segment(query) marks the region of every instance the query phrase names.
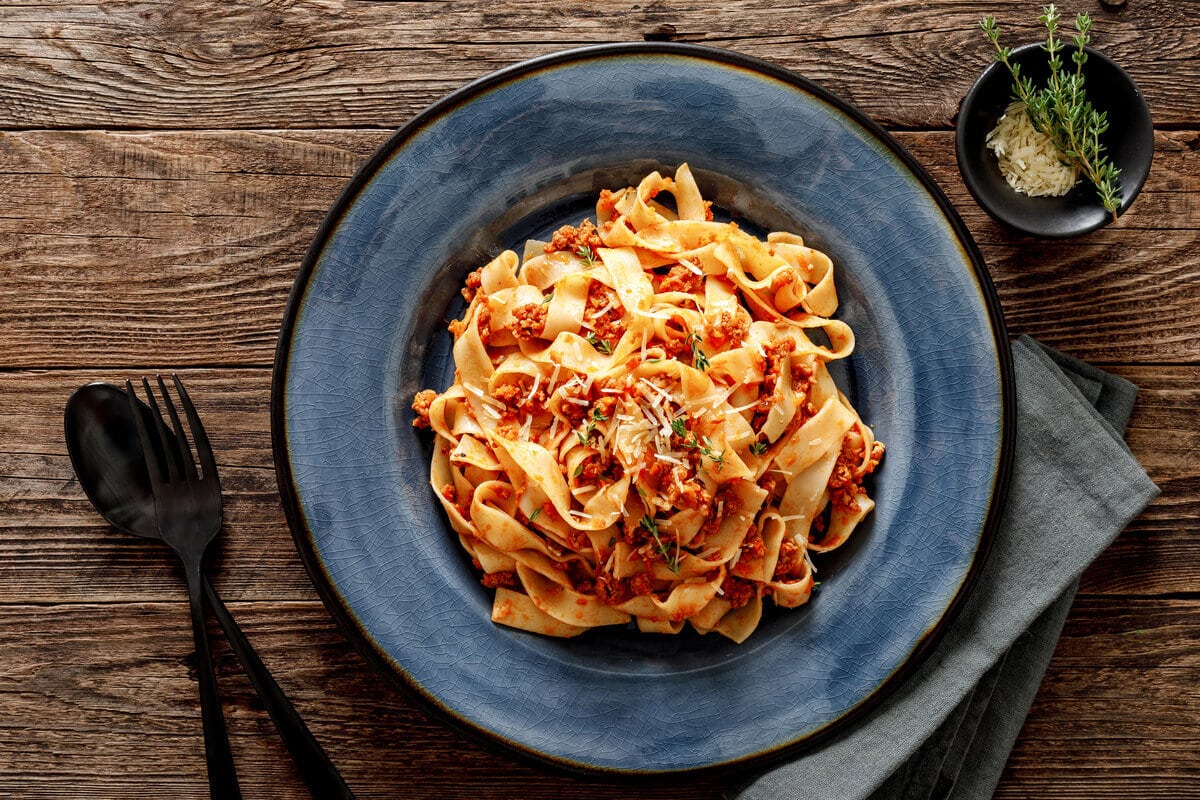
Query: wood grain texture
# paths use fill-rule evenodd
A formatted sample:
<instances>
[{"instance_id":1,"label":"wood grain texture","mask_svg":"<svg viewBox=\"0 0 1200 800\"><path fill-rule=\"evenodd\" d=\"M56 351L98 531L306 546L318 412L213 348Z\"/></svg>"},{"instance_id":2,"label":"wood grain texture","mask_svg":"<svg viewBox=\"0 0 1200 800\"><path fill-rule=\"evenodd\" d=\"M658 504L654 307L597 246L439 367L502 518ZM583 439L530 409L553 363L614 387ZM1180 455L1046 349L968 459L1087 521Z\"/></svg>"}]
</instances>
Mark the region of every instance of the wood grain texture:
<instances>
[{"instance_id":1,"label":"wood grain texture","mask_svg":"<svg viewBox=\"0 0 1200 800\"><path fill-rule=\"evenodd\" d=\"M270 454L268 403L276 333L297 267L324 213L360 163L412 114L474 78L524 59L577 45L653 38L718 45L798 71L855 103L889 128L948 194L981 248L1014 334L1027 334L1137 382L1142 391L1127 433L1130 448L1164 492L1086 572L1061 641L995 796L1007 800L1125 797L1200 800L1200 538L1200 315L1200 25L1186 2L1137 0L1114 12L1099 2L1081 5L1096 18L1095 44L1129 69L1150 103L1156 127L1154 166L1142 195L1118 224L1070 242L1046 242L1015 235L984 215L965 190L955 165L952 125L958 102L990 55L975 22L994 13L1013 44L1037 39L1036 6L1020 1L901 3L890 0L585 2L578 0L407 2L291 0L173 3L162 0L25 0L0 6L0 461L0 797L21 798L207 797L191 641L181 571L164 548L117 533L97 517L74 480L62 440L61 406L81 383L179 369L187 381L215 444L226 493L226 527L212 561L214 581L264 659L362 798L669 798L709 800L731 796L734 784L615 785L574 780L509 760L458 734L383 684L340 634L307 579L282 516ZM227 645L216 635L217 668L245 796L290 799L308 796Z\"/></svg>"},{"instance_id":2,"label":"wood grain texture","mask_svg":"<svg viewBox=\"0 0 1200 800\"><path fill-rule=\"evenodd\" d=\"M517 61L574 46L655 38L711 44L769 60L818 81L886 123L906 127L948 127L962 95L990 58L988 44L975 25L985 13L997 15L1014 45L1038 39L1034 8L1017 0L938 4L843 0L777 3L766 0L733 0L715 8L676 0L649 2L453 2L437 3L273 2L203 0L189 4L38 2L5 9L5 35L0 41L0 126L12 128L130 127L139 128L392 127L459 85ZM1194 123L1192 88L1200 77L1200 59L1187 34L1196 24L1181 4L1155 0L1138 3L1137 13L1106 12L1097 6L1096 44L1132 70L1161 125Z\"/></svg>"},{"instance_id":3,"label":"wood grain texture","mask_svg":"<svg viewBox=\"0 0 1200 800\"><path fill-rule=\"evenodd\" d=\"M10 798L43 797L58 788L78 792L71 797L162 796L197 799L206 796L186 602L6 606L0 629L0 795ZM1175 765L1200 763L1200 723L1191 712L1200 698L1194 675L1200 663L1200 602L1091 598L1078 601L1055 661L1009 769L1010 780L1021 781L1027 796L1051 797L1082 776L1119 771L1124 782L1172 771ZM234 603L232 610L261 655L361 797L478 797L717 798L721 788L702 784L652 786L593 783L553 775L512 762L444 727L398 692L381 691L376 676L340 635L318 602L270 603ZM248 797L297 798L305 796L264 714L225 646L217 640L216 663L234 749ZM1043 767L1046 747L1071 760L1069 769L1049 775ZM1142 703L1127 704L1129 683L1139 682ZM130 764L124 771L97 768L111 758ZM1166 786L1180 785L1195 769L1183 769ZM1119 704L1123 712L1117 725L1110 708Z\"/></svg>"},{"instance_id":4,"label":"wood grain texture","mask_svg":"<svg viewBox=\"0 0 1200 800\"><path fill-rule=\"evenodd\" d=\"M0 225L0 368L143 365L264 365L272 362L280 319L299 264L323 216L351 174L387 136L377 131L300 131L133 133L40 131L0 134L0 195L9 198ZM950 132L910 132L897 135L947 192L978 241L998 289L1010 328L1094 362L1200 363L1200 283L1200 219L1196 132L1162 132L1156 138L1156 163L1144 192L1118 224L1080 240L1049 242L1013 237L974 204L957 175Z\"/></svg>"}]
</instances>

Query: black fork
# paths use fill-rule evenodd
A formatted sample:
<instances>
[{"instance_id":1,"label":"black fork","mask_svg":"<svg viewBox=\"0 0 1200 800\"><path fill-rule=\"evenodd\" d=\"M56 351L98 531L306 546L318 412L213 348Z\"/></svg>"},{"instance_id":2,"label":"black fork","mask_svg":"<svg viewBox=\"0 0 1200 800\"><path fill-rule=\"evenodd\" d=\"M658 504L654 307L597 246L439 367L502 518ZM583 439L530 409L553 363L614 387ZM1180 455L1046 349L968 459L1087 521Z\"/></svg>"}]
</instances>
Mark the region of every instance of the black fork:
<instances>
[{"instance_id":1,"label":"black fork","mask_svg":"<svg viewBox=\"0 0 1200 800\"><path fill-rule=\"evenodd\" d=\"M192 457L178 413L160 375L156 380L171 423L168 427L149 381L143 378L142 382L154 422L154 427L147 426L139 409L133 384L126 380L126 391L149 473L161 539L173 549L183 562L188 587L194 640L197 653L201 704L210 795L221 800L237 800L241 797L213 667L205 623L201 564L208 546L220 530L222 521L222 499L213 451L197 413L178 376L173 376L173 382L186 416L199 463L199 471Z\"/></svg>"}]
</instances>

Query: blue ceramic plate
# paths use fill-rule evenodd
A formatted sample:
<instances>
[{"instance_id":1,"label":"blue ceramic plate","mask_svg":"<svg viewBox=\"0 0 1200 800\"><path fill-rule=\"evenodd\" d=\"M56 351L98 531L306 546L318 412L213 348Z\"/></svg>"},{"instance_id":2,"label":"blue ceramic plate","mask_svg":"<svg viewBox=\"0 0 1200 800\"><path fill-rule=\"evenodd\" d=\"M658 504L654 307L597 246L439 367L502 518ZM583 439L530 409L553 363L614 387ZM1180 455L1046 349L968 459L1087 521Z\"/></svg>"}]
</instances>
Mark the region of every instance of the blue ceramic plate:
<instances>
[{"instance_id":1,"label":"blue ceramic plate","mask_svg":"<svg viewBox=\"0 0 1200 800\"><path fill-rule=\"evenodd\" d=\"M347 187L320 229L298 276L282 328L273 393L273 433L280 488L298 549L327 605L350 637L379 669L471 733L547 764L594 773L644 775L719 770L759 763L813 744L875 703L915 664L960 603L985 552L1006 482L1012 409L1007 342L991 283L965 228L935 184L889 136L851 106L790 72L736 54L693 46L651 44L592 47L523 63L468 85L416 117L377 152ZM481 587L427 484L431 441L411 428L410 398L422 387L447 387L454 373L446 322L461 312L458 290L467 272L500 252L590 213L598 188L625 186L653 168L671 169L685 160L719 209L752 230L794 229L831 254L839 268L840 315L857 333L857 349L835 376L889 451L871 488L878 506L848 546L818 563L823 590L803 609L770 612L757 632L741 647L714 635L650 636L626 630L595 630L574 640L553 640L492 624L490 591Z\"/></svg>"}]
</instances>

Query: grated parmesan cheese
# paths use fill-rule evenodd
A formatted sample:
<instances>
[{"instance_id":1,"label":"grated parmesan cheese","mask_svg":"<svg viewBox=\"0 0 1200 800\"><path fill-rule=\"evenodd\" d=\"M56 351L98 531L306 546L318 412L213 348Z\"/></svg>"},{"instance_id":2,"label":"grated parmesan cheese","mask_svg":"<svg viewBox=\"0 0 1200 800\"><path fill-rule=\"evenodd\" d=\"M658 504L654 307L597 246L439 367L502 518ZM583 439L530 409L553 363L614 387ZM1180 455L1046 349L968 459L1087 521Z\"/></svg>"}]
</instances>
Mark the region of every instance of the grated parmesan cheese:
<instances>
[{"instance_id":1,"label":"grated parmesan cheese","mask_svg":"<svg viewBox=\"0 0 1200 800\"><path fill-rule=\"evenodd\" d=\"M993 130L987 134L986 145L997 157L1000 169L1009 185L1018 192L1035 197L1053 197L1065 195L1080 180L1076 169L1065 163L1050 137L1036 129L1019 100L1009 105Z\"/></svg>"}]
</instances>

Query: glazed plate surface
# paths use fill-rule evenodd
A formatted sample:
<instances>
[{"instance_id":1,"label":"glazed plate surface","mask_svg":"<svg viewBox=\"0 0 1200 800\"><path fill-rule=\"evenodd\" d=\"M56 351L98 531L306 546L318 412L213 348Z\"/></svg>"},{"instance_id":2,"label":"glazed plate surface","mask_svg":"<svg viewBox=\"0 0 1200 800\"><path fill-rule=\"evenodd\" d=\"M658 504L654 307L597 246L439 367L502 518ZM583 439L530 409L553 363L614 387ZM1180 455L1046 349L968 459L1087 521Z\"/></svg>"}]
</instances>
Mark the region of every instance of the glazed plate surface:
<instances>
[{"instance_id":1,"label":"glazed plate surface","mask_svg":"<svg viewBox=\"0 0 1200 800\"><path fill-rule=\"evenodd\" d=\"M453 93L405 126L362 168L330 212L301 268L281 332L273 397L273 431L280 488L298 548L326 604L349 636L384 676L422 697L448 720L494 744L549 765L595 773L634 775L721 770L755 764L810 746L878 703L927 651L968 591L994 528L1006 483L1013 412L1007 340L988 275L958 215L913 159L859 111L794 74L736 54L691 45L611 45L559 54L504 70ZM629 630L595 630L573 640L553 640L492 624L490 591L481 586L428 485L431 438L412 428L411 398L419 389L449 386L454 372L446 323L463 310L458 291L466 274L501 251L590 215L599 189L631 185L651 169L670 170L686 160L719 213L758 233L794 230L835 259L842 318L854 328L858 345L834 376L889 451L869 488L878 506L848 545L817 564L822 589L805 608L772 611L742 646L713 635L649 636Z\"/></svg>"}]
</instances>

